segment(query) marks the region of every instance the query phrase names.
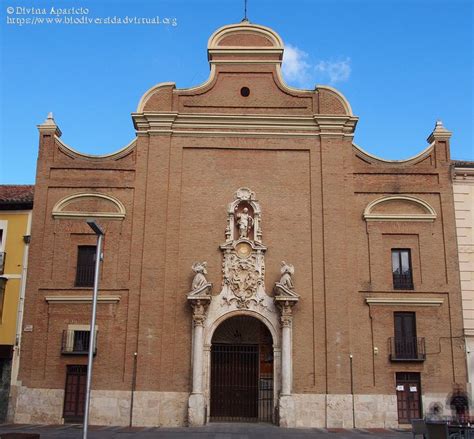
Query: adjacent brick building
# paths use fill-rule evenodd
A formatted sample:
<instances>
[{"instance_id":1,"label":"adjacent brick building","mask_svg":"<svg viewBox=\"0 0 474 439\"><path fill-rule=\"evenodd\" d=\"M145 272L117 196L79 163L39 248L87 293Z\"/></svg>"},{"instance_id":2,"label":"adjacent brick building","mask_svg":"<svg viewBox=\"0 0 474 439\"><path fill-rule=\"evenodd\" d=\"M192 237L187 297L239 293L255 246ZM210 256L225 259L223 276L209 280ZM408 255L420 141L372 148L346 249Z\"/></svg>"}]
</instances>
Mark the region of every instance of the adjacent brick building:
<instances>
[{"instance_id":1,"label":"adjacent brick building","mask_svg":"<svg viewBox=\"0 0 474 439\"><path fill-rule=\"evenodd\" d=\"M123 150L102 157L79 153L61 141L61 133L52 116L39 126L40 140L22 357L15 407L16 422L52 423L80 420L91 302L91 268L95 239L84 219L94 216L105 230L104 262L101 271L91 417L92 424L139 425L196 425L215 420L264 420L297 427L392 427L421 415L433 401L444 403L453 383L466 384L466 373L449 146L450 133L438 122L424 151L406 161L388 161L371 156L352 142L357 121L347 100L331 87L319 86L312 90L298 90L285 85L281 77L282 41L273 30L246 22L218 29L209 40L210 77L206 83L190 89L177 89L174 83L161 83L146 92L132 116L137 136Z\"/></svg>"}]
</instances>

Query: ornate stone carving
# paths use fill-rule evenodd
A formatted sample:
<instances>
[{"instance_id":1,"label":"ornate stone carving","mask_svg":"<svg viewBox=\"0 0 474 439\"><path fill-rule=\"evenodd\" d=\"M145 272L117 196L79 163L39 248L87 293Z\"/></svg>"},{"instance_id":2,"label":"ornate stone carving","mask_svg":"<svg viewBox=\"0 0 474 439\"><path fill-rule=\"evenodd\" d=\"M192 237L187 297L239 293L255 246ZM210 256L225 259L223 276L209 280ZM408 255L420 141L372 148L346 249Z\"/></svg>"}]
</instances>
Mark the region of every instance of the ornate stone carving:
<instances>
[{"instance_id":1,"label":"ornate stone carving","mask_svg":"<svg viewBox=\"0 0 474 439\"><path fill-rule=\"evenodd\" d=\"M206 310L212 298L211 291L212 284L208 282L205 276L207 273L206 262L196 262L191 266L195 274L191 285L192 289L187 295L187 299L193 310L193 321L195 325L200 325L202 326L206 317Z\"/></svg>"},{"instance_id":2,"label":"ornate stone carving","mask_svg":"<svg viewBox=\"0 0 474 439\"><path fill-rule=\"evenodd\" d=\"M281 328L282 327L290 327L292 323L292 306L296 303L287 301L285 302L277 302L279 306L281 314L280 319Z\"/></svg>"},{"instance_id":3,"label":"ornate stone carving","mask_svg":"<svg viewBox=\"0 0 474 439\"><path fill-rule=\"evenodd\" d=\"M244 258L240 257L237 253L230 250L224 254L223 271L223 286L226 290L224 296L224 301L229 304L235 301L238 308L248 308L251 302L258 304L262 302L263 298L260 290L264 288L264 265L263 254L259 253L251 253L248 257Z\"/></svg>"},{"instance_id":4,"label":"ornate stone carving","mask_svg":"<svg viewBox=\"0 0 474 439\"><path fill-rule=\"evenodd\" d=\"M290 264L287 264L284 260L283 262L282 260L280 272L281 271L280 285L290 290L293 290L294 286L293 284L292 277L294 274L294 266Z\"/></svg>"},{"instance_id":5,"label":"ornate stone carving","mask_svg":"<svg viewBox=\"0 0 474 439\"><path fill-rule=\"evenodd\" d=\"M207 307L210 301L210 297L208 301L200 299L194 299L190 302L191 306L193 309L193 322L195 326L201 326L203 325L206 318L206 313Z\"/></svg>"},{"instance_id":6,"label":"ornate stone carving","mask_svg":"<svg viewBox=\"0 0 474 439\"><path fill-rule=\"evenodd\" d=\"M223 253L223 289L222 293L223 303L230 304L235 303L238 308L247 308L251 305L261 305L265 296L264 285L264 273L265 269L264 256L266 249L261 242L262 235L260 226L261 212L259 204L255 197L255 193L248 188L239 188L234 195L234 201L228 205L228 221L225 233L226 242L220 247Z\"/></svg>"},{"instance_id":7,"label":"ornate stone carving","mask_svg":"<svg viewBox=\"0 0 474 439\"><path fill-rule=\"evenodd\" d=\"M280 321L282 327L290 327L292 320L292 308L299 300L299 295L294 290L294 286L292 277L294 274L294 266L283 261L282 261L280 270L281 274L280 281L275 283L274 292L275 296L274 299L276 304L280 309L281 314Z\"/></svg>"},{"instance_id":8,"label":"ornate stone carving","mask_svg":"<svg viewBox=\"0 0 474 439\"><path fill-rule=\"evenodd\" d=\"M239 229L240 238L248 238L249 233L254 223L253 217L248 213L249 211L247 207L245 207L241 213L237 213L236 216L237 218L237 222Z\"/></svg>"},{"instance_id":9,"label":"ornate stone carving","mask_svg":"<svg viewBox=\"0 0 474 439\"><path fill-rule=\"evenodd\" d=\"M237 190L234 194L234 198L237 200L255 200L255 193L248 188L244 187L242 187Z\"/></svg>"},{"instance_id":10,"label":"ornate stone carving","mask_svg":"<svg viewBox=\"0 0 474 439\"><path fill-rule=\"evenodd\" d=\"M192 290L189 294L196 294L203 290L203 288L208 287L208 289L211 285L207 280L205 276L207 273L207 262L195 262L192 266L192 270L196 273L193 279L192 284Z\"/></svg>"},{"instance_id":11,"label":"ornate stone carving","mask_svg":"<svg viewBox=\"0 0 474 439\"><path fill-rule=\"evenodd\" d=\"M280 270L281 274L280 281L275 283L274 292L276 301L282 301L280 302L288 301L296 303L299 299L299 295L294 291L294 286L292 277L295 271L294 266L283 261L282 261Z\"/></svg>"},{"instance_id":12,"label":"ornate stone carving","mask_svg":"<svg viewBox=\"0 0 474 439\"><path fill-rule=\"evenodd\" d=\"M255 193L248 188L242 187L237 190L234 194L234 201L228 205L227 214L228 214L226 231L225 232L226 242L233 242L239 239L248 239L252 241L261 242L262 238L261 221L261 212L259 204L255 196Z\"/></svg>"}]
</instances>

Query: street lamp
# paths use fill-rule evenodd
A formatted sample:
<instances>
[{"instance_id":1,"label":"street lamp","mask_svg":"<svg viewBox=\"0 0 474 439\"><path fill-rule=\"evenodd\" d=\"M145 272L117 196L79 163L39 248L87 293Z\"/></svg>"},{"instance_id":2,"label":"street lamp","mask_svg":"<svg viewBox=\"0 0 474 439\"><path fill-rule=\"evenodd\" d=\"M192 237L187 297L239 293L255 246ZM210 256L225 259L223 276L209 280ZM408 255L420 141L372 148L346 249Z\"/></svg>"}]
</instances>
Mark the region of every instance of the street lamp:
<instances>
[{"instance_id":1,"label":"street lamp","mask_svg":"<svg viewBox=\"0 0 474 439\"><path fill-rule=\"evenodd\" d=\"M90 398L93 360L93 353L96 341L96 334L95 330L97 301L99 281L100 263L102 259L102 241L104 236L104 232L98 224L93 219L89 219L86 221L97 236L96 257L94 275L94 282L92 304L92 315L91 319L88 357L87 378L85 403L83 427L83 439L87 439L89 415Z\"/></svg>"}]
</instances>

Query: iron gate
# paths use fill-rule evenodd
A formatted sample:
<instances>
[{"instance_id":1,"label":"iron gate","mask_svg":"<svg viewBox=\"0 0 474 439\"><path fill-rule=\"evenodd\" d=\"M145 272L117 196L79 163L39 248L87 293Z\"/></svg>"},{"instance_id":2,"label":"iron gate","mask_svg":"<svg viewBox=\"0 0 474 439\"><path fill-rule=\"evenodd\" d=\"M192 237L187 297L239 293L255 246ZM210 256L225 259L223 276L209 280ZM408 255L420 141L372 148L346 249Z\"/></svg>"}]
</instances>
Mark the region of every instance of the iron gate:
<instances>
[{"instance_id":1,"label":"iron gate","mask_svg":"<svg viewBox=\"0 0 474 439\"><path fill-rule=\"evenodd\" d=\"M272 422L273 406L273 376L262 372L260 365L262 351L259 345L241 344L213 344L211 351L211 394L210 415L211 421L261 421Z\"/></svg>"}]
</instances>

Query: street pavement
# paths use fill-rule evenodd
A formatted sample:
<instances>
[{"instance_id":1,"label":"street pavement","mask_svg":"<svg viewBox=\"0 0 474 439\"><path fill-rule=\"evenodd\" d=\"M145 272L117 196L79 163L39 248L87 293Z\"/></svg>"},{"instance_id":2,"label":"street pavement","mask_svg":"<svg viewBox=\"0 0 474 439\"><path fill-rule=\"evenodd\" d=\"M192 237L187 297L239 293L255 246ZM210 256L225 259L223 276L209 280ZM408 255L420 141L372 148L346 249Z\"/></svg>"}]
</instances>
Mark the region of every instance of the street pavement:
<instances>
[{"instance_id":1,"label":"street pavement","mask_svg":"<svg viewBox=\"0 0 474 439\"><path fill-rule=\"evenodd\" d=\"M154 438L159 439L165 438L176 439L184 438L189 439L286 439L292 438L299 439L311 438L316 439L374 439L378 438L395 439L408 439L412 437L411 432L386 429L286 429L272 425L260 423L253 424L233 423L211 423L203 427L195 428L141 428L90 426L88 438L93 439L150 439ZM58 425L50 426L2 424L0 428L0 439L3 439L4 433L33 433L40 434L40 439L80 439L82 435L82 425Z\"/></svg>"}]
</instances>

